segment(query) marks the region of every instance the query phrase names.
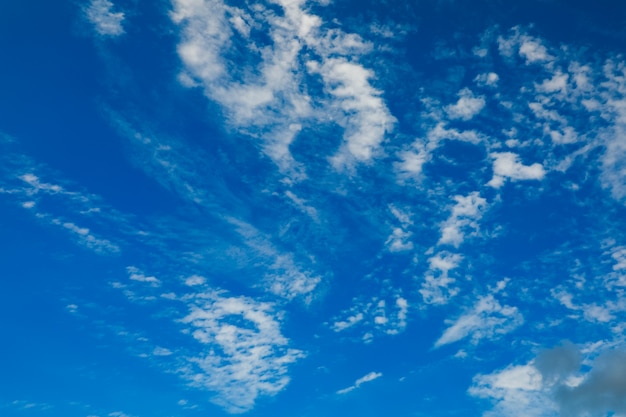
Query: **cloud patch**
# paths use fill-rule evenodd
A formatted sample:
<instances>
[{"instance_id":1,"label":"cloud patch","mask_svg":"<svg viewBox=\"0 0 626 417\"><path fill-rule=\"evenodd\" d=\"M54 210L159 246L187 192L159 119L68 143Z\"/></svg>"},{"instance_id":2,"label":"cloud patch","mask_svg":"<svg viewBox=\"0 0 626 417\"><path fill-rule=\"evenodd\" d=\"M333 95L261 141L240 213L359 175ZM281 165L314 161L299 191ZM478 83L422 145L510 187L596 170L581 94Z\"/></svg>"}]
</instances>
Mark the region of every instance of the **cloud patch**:
<instances>
[{"instance_id":1,"label":"cloud patch","mask_svg":"<svg viewBox=\"0 0 626 417\"><path fill-rule=\"evenodd\" d=\"M439 347L470 337L472 343L475 344L484 339L490 340L494 338L510 332L525 322L523 317L516 307L506 306L502 306L491 294L480 298L470 310L455 320L450 322L450 326L446 329L442 335L435 343L434 347Z\"/></svg>"},{"instance_id":2,"label":"cloud patch","mask_svg":"<svg viewBox=\"0 0 626 417\"><path fill-rule=\"evenodd\" d=\"M302 351L290 348L288 339L282 335L278 315L271 304L259 302L246 297L233 297L217 292L197 293L189 298L190 313L181 320L196 341L201 344L203 353L197 356L189 358L189 365L180 371L193 386L209 390L215 394L212 399L215 404L222 407L229 413L242 413L252 409L260 396L272 396L283 390L289 382L288 366L304 356Z\"/></svg>"},{"instance_id":3,"label":"cloud patch","mask_svg":"<svg viewBox=\"0 0 626 417\"><path fill-rule=\"evenodd\" d=\"M96 32L103 36L116 37L121 35L125 32L122 24L125 18L124 12L117 12L113 11L115 5L109 0L92 0L84 9L85 16L93 25Z\"/></svg>"},{"instance_id":4,"label":"cloud patch","mask_svg":"<svg viewBox=\"0 0 626 417\"><path fill-rule=\"evenodd\" d=\"M493 153L489 155L493 158L493 177L487 184L494 188L499 188L504 185L505 179L518 180L542 180L545 175L545 171L542 165L538 163L530 165L521 164L519 155L512 152L502 152L500 153Z\"/></svg>"},{"instance_id":5,"label":"cloud patch","mask_svg":"<svg viewBox=\"0 0 626 417\"><path fill-rule=\"evenodd\" d=\"M458 93L459 97L458 101L454 104L448 106L444 109L450 119L457 119L467 121L471 119L483 109L486 103L483 96L475 96L469 88L464 88Z\"/></svg>"}]
</instances>

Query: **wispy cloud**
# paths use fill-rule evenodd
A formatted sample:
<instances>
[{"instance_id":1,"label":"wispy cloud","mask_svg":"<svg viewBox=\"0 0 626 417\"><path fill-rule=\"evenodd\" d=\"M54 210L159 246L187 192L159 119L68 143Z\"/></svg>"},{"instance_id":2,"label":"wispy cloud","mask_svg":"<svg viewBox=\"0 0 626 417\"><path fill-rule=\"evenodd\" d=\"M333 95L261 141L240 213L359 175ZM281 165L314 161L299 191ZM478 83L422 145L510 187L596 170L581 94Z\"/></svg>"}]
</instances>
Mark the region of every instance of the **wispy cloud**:
<instances>
[{"instance_id":1,"label":"wispy cloud","mask_svg":"<svg viewBox=\"0 0 626 417\"><path fill-rule=\"evenodd\" d=\"M92 0L84 9L84 12L87 18L94 26L97 33L103 36L109 36L114 37L122 35L124 31L122 24L125 18L124 12L117 12L113 11L115 5L109 0Z\"/></svg>"},{"instance_id":2,"label":"wispy cloud","mask_svg":"<svg viewBox=\"0 0 626 417\"><path fill-rule=\"evenodd\" d=\"M490 294L479 298L473 307L467 312L455 320L450 322L450 326L444 332L440 338L436 341L434 346L438 347L455 342L467 337L471 337L472 343L477 343L483 339L491 339L510 332L525 322L517 307L503 306L497 301L493 295Z\"/></svg>"},{"instance_id":3,"label":"wispy cloud","mask_svg":"<svg viewBox=\"0 0 626 417\"><path fill-rule=\"evenodd\" d=\"M359 388L364 384L375 380L383 376L382 373L375 372L371 372L366 375L356 380L353 385L343 389L337 391L336 393L340 395L346 394L355 390Z\"/></svg>"}]
</instances>

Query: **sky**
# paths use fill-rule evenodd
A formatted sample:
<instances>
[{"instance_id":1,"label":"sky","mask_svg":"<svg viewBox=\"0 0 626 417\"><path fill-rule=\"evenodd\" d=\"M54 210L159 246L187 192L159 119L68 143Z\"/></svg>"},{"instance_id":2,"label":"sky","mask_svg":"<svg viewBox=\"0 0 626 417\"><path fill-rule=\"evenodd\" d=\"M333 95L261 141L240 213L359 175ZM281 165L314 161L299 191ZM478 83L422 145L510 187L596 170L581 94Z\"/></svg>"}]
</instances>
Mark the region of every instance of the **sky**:
<instances>
[{"instance_id":1,"label":"sky","mask_svg":"<svg viewBox=\"0 0 626 417\"><path fill-rule=\"evenodd\" d=\"M0 256L0 415L8 417L179 417L243 415L253 417L425 416L544 417L626 416L626 2L606 0L475 0L35 0L0 2Z\"/></svg>"}]
</instances>

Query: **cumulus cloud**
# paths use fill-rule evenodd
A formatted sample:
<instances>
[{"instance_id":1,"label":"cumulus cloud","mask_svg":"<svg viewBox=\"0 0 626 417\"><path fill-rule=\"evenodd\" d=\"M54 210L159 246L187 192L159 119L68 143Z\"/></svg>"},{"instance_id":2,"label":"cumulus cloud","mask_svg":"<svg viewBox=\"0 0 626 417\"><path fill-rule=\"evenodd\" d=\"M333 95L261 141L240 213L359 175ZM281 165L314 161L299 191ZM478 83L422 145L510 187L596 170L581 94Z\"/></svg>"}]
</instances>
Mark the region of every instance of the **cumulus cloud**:
<instances>
[{"instance_id":1,"label":"cumulus cloud","mask_svg":"<svg viewBox=\"0 0 626 417\"><path fill-rule=\"evenodd\" d=\"M517 53L520 57L525 59L526 64L540 63L552 60L553 58L548 52L548 51L541 39L531 36L523 31L520 27L514 27L509 36L502 36L498 37L498 47L501 54L506 57L511 57Z\"/></svg>"},{"instance_id":2,"label":"cumulus cloud","mask_svg":"<svg viewBox=\"0 0 626 417\"><path fill-rule=\"evenodd\" d=\"M541 180L545 175L545 171L542 165L538 163L530 165L521 164L519 155L511 152L503 152L501 153L491 153L490 156L494 159L493 166L493 170L494 174L492 179L488 183L488 185L495 188L499 188L503 185L506 178L513 180Z\"/></svg>"},{"instance_id":3,"label":"cumulus cloud","mask_svg":"<svg viewBox=\"0 0 626 417\"><path fill-rule=\"evenodd\" d=\"M356 380L354 384L351 386L337 391L336 393L340 395L346 394L355 390L359 388L364 384L375 380L383 376L382 373L375 372L371 372L366 375Z\"/></svg>"},{"instance_id":4,"label":"cumulus cloud","mask_svg":"<svg viewBox=\"0 0 626 417\"><path fill-rule=\"evenodd\" d=\"M246 297L232 297L216 292L195 294L189 301L191 312L180 321L190 326L189 330L194 338L204 347L204 354L189 358L189 366L181 371L193 386L206 389L216 394L211 400L230 413L240 413L248 411L253 408L258 397L263 396L273 396L285 388L289 382L288 366L304 356L304 352L289 347L289 340L282 335L278 315L271 304L259 302Z\"/></svg>"},{"instance_id":5,"label":"cumulus cloud","mask_svg":"<svg viewBox=\"0 0 626 417\"><path fill-rule=\"evenodd\" d=\"M123 12L113 12L114 4L109 0L92 0L84 10L87 19L93 24L96 31L100 35L113 37L122 35L124 31L122 24L125 17Z\"/></svg>"},{"instance_id":6,"label":"cumulus cloud","mask_svg":"<svg viewBox=\"0 0 626 417\"><path fill-rule=\"evenodd\" d=\"M458 101L454 104L448 106L444 109L451 119L458 119L466 121L471 119L483 109L486 103L484 97L480 96L474 96L471 90L464 88L458 93L459 97Z\"/></svg>"},{"instance_id":7,"label":"cumulus cloud","mask_svg":"<svg viewBox=\"0 0 626 417\"><path fill-rule=\"evenodd\" d=\"M435 343L435 348L455 342L467 337L471 338L472 343L476 344L483 339L491 339L510 332L522 324L524 321L523 317L516 307L506 306L502 306L491 294L480 298L470 310L455 320L450 322L450 326L446 329L442 335Z\"/></svg>"},{"instance_id":8,"label":"cumulus cloud","mask_svg":"<svg viewBox=\"0 0 626 417\"><path fill-rule=\"evenodd\" d=\"M542 390L542 378L540 372L531 365L521 365L515 366L511 365L501 370L488 374L479 374L474 377L472 385L467 392L472 396L490 400L493 404L493 408L483 413L483 417L516 417L539 416L552 417L556 415L557 408L551 400L548 394Z\"/></svg>"}]
</instances>

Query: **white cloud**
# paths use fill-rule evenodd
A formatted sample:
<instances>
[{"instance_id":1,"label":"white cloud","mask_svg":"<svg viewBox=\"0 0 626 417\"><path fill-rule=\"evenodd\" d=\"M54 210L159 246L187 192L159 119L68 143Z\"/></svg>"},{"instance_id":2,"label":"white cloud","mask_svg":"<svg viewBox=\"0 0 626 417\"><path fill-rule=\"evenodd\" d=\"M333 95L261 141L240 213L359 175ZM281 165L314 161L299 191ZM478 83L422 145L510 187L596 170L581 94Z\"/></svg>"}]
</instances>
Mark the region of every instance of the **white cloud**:
<instances>
[{"instance_id":1,"label":"white cloud","mask_svg":"<svg viewBox=\"0 0 626 417\"><path fill-rule=\"evenodd\" d=\"M169 356L173 354L174 353L170 350L166 348L160 347L155 347L153 350L152 354L155 356Z\"/></svg>"},{"instance_id":2,"label":"white cloud","mask_svg":"<svg viewBox=\"0 0 626 417\"><path fill-rule=\"evenodd\" d=\"M72 233L72 234L80 244L100 254L105 254L116 253L120 251L120 248L109 240L96 237L90 230L89 228L80 227L71 222L65 222L59 219L53 218L50 223L60 226ZM43 219L49 217L45 215L38 216Z\"/></svg>"},{"instance_id":3,"label":"white cloud","mask_svg":"<svg viewBox=\"0 0 626 417\"><path fill-rule=\"evenodd\" d=\"M613 253L612 251L611 257L614 259L615 263L612 268L615 272L616 271L626 270L626 247L621 246L621 247L614 248Z\"/></svg>"},{"instance_id":4,"label":"white cloud","mask_svg":"<svg viewBox=\"0 0 626 417\"><path fill-rule=\"evenodd\" d=\"M137 268L133 266L128 266L126 269L129 275L129 279L139 282L146 283L150 284L152 286L157 287L161 285L161 281L153 276L148 276L144 275L142 271Z\"/></svg>"},{"instance_id":5,"label":"white cloud","mask_svg":"<svg viewBox=\"0 0 626 417\"><path fill-rule=\"evenodd\" d=\"M473 383L468 392L471 396L487 399L493 402L493 408L482 415L486 417L525 417L529 416L546 417L557 417L557 409L546 392L542 391L542 375L531 365L521 365L519 366L510 366L502 370L489 374L480 374L474 377Z\"/></svg>"},{"instance_id":6,"label":"white cloud","mask_svg":"<svg viewBox=\"0 0 626 417\"><path fill-rule=\"evenodd\" d=\"M446 251L442 251L429 258L429 269L426 273L419 292L422 296L425 303L430 304L439 305L446 304L450 299L458 294L459 289L452 285L457 281L449 275L450 271L458 267L463 257L458 254L453 254Z\"/></svg>"},{"instance_id":7,"label":"white cloud","mask_svg":"<svg viewBox=\"0 0 626 417\"><path fill-rule=\"evenodd\" d=\"M486 296L480 297L474 306L469 311L450 323L450 327L447 328L439 339L435 343L435 348L455 342L467 337L471 337L471 341L475 344L484 339L493 339L499 336L510 332L525 322L523 317L516 307L506 306L502 306L491 294Z\"/></svg>"},{"instance_id":8,"label":"white cloud","mask_svg":"<svg viewBox=\"0 0 626 417\"><path fill-rule=\"evenodd\" d=\"M360 312L352 316L347 317L344 321L338 321L332 324L332 329L336 332L340 332L349 328L353 326L364 319L364 314Z\"/></svg>"},{"instance_id":9,"label":"white cloud","mask_svg":"<svg viewBox=\"0 0 626 417\"><path fill-rule=\"evenodd\" d=\"M408 147L397 153L398 161L394 163L394 169L396 170L400 184L408 180L419 180L422 175L423 166L432 159L432 153L440 144L444 140L453 140L475 144L486 142L486 138L474 130L467 130L459 131L458 129L448 128L444 122L439 122L433 128L429 129L425 138L420 138L416 140Z\"/></svg>"},{"instance_id":10,"label":"white cloud","mask_svg":"<svg viewBox=\"0 0 626 417\"><path fill-rule=\"evenodd\" d=\"M319 221L319 218L317 210L315 208L308 204L306 200L300 198L291 191L286 191L285 194L300 211L308 215L312 219L317 222Z\"/></svg>"},{"instance_id":11,"label":"white cloud","mask_svg":"<svg viewBox=\"0 0 626 417\"><path fill-rule=\"evenodd\" d=\"M552 291L552 296L556 298L563 306L572 311L578 311L583 313L583 318L589 322L608 323L615 319L615 313L626 309L620 302L616 303L608 300L603 306L596 303L587 303L579 305L575 304L573 295L562 289L556 289ZM609 290L616 283L608 281L606 285Z\"/></svg>"},{"instance_id":12,"label":"white cloud","mask_svg":"<svg viewBox=\"0 0 626 417\"><path fill-rule=\"evenodd\" d=\"M413 242L409 240L412 236L412 232L405 230L413 224L413 223L408 212L404 212L396 207L392 205L389 208L396 220L400 222L400 227L394 227L392 233L385 242L389 251L392 252L405 252L413 249Z\"/></svg>"},{"instance_id":13,"label":"white cloud","mask_svg":"<svg viewBox=\"0 0 626 417\"><path fill-rule=\"evenodd\" d=\"M545 80L540 84L535 87L538 92L545 93L553 93L557 92L566 93L569 78L568 74L564 74L560 71L556 71L551 79Z\"/></svg>"},{"instance_id":14,"label":"white cloud","mask_svg":"<svg viewBox=\"0 0 626 417\"><path fill-rule=\"evenodd\" d=\"M373 75L372 71L366 69L359 65L349 61L345 58L327 58L321 66L315 65L309 65L309 71L320 73L330 95L334 98L332 106L340 109L343 116L339 122L345 129L344 144L337 155L332 158L333 165L338 168L351 165L355 162L366 162L373 158L386 133L392 129L395 120L380 97L381 92L376 90L370 85L369 80Z\"/></svg>"},{"instance_id":15,"label":"white cloud","mask_svg":"<svg viewBox=\"0 0 626 417\"><path fill-rule=\"evenodd\" d=\"M430 153L426 149L420 142L416 141L409 149L399 152L397 156L401 160L394 164L395 168L398 173L400 180L413 179L417 179L421 177L424 164L430 161L431 157Z\"/></svg>"},{"instance_id":16,"label":"white cloud","mask_svg":"<svg viewBox=\"0 0 626 417\"><path fill-rule=\"evenodd\" d=\"M477 221L481 218L487 205L486 200L480 196L478 192L473 192L466 196L454 196L456 203L449 218L441 225L441 237L438 244L444 244L451 245L458 248L463 241L467 230L477 233L479 228Z\"/></svg>"},{"instance_id":17,"label":"white cloud","mask_svg":"<svg viewBox=\"0 0 626 417\"><path fill-rule=\"evenodd\" d=\"M337 29L326 29L321 18L306 11L302 1L276 0L276 4L282 8L283 14L275 14L271 9L258 5L249 8L252 18L240 9L229 8L220 0L175 0L172 18L182 29L182 40L178 47L179 56L185 65L187 85L193 85L194 78L204 87L206 96L223 106L231 123L244 132L263 141L265 153L284 171L295 179L302 178L301 165L293 159L289 147L306 123L336 123L344 128L344 143L331 160L336 168L350 167L356 163L366 162L377 156L382 141L395 122L381 97L382 93L371 86L370 81L376 74L358 63L358 57L372 48L358 36L345 33ZM249 55L259 61L257 65L241 68L233 75L226 71L234 44L233 29L246 36L250 28L244 24L253 18L256 30L264 31L272 43L262 48L252 43L247 44ZM325 94L321 97L312 98L308 95L309 83L318 83L310 75L320 75Z\"/></svg>"},{"instance_id":18,"label":"white cloud","mask_svg":"<svg viewBox=\"0 0 626 417\"><path fill-rule=\"evenodd\" d=\"M303 352L289 347L289 340L282 335L278 315L271 304L258 302L246 297L231 297L215 292L195 294L189 301L191 312L180 321L191 326L190 330L194 338L203 345L203 352L200 356L189 358L190 365L182 371L193 386L207 389L215 393L212 401L231 413L239 413L248 411L253 408L258 397L263 396L272 396L283 390L289 382L288 366L304 356Z\"/></svg>"},{"instance_id":19,"label":"white cloud","mask_svg":"<svg viewBox=\"0 0 626 417\"><path fill-rule=\"evenodd\" d=\"M500 153L491 153L490 156L494 159L493 166L494 177L489 181L488 185L495 188L499 188L503 185L506 178L514 180L541 180L545 175L545 171L542 165L538 163L535 163L531 165L525 165L520 162L519 155L511 152L504 152Z\"/></svg>"},{"instance_id":20,"label":"white cloud","mask_svg":"<svg viewBox=\"0 0 626 417\"><path fill-rule=\"evenodd\" d=\"M375 380L383 376L382 373L375 372L371 372L366 375L356 380L354 384L351 386L337 391L336 393L340 395L346 394L355 390L359 388L364 384Z\"/></svg>"},{"instance_id":21,"label":"white cloud","mask_svg":"<svg viewBox=\"0 0 626 417\"><path fill-rule=\"evenodd\" d=\"M84 10L87 19L93 24L95 29L100 35L107 36L118 36L123 34L124 30L121 23L124 21L124 13L120 12L115 12L112 10L114 6L110 0L92 0L89 5Z\"/></svg>"},{"instance_id":22,"label":"white cloud","mask_svg":"<svg viewBox=\"0 0 626 417\"><path fill-rule=\"evenodd\" d=\"M446 106L445 111L451 119L458 119L466 121L471 119L483 109L486 103L483 96L475 97L471 90L464 88L458 93L459 97L458 101L452 105Z\"/></svg>"},{"instance_id":23,"label":"white cloud","mask_svg":"<svg viewBox=\"0 0 626 417\"><path fill-rule=\"evenodd\" d=\"M206 281L206 280L203 276L194 275L185 279L185 284L188 286L195 286L204 285Z\"/></svg>"},{"instance_id":24,"label":"white cloud","mask_svg":"<svg viewBox=\"0 0 626 417\"><path fill-rule=\"evenodd\" d=\"M474 80L478 85L483 86L492 86L492 87L497 85L499 81L499 77L497 73L493 72L488 72L490 73L485 73L477 75Z\"/></svg>"},{"instance_id":25,"label":"white cloud","mask_svg":"<svg viewBox=\"0 0 626 417\"><path fill-rule=\"evenodd\" d=\"M509 37L500 36L498 39L498 45L500 53L506 57L511 57L517 52L519 56L525 59L526 64L541 63L555 59L550 55L540 39L531 36L523 32L519 27L513 28Z\"/></svg>"},{"instance_id":26,"label":"white cloud","mask_svg":"<svg viewBox=\"0 0 626 417\"><path fill-rule=\"evenodd\" d=\"M538 40L526 36L522 38L521 43L519 49L519 55L525 58L527 63L531 63L545 61L551 58L548 53L546 47Z\"/></svg>"}]
</instances>

